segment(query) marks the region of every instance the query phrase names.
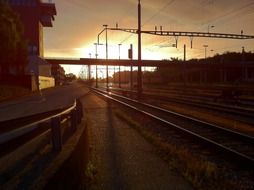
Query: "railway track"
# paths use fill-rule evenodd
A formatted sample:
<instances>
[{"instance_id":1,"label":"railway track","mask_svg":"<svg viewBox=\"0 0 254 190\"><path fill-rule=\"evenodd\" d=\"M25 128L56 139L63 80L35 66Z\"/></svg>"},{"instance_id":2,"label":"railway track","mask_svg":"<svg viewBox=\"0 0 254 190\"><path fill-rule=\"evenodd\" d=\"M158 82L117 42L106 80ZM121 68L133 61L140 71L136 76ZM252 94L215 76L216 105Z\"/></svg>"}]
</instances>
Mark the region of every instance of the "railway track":
<instances>
[{"instance_id":1,"label":"railway track","mask_svg":"<svg viewBox=\"0 0 254 190\"><path fill-rule=\"evenodd\" d=\"M163 101L168 102L172 102L174 103L187 105L192 106L199 108L203 108L209 110L218 112L230 115L233 118L246 123L253 124L254 124L254 119L253 121L254 115L254 111L253 109L236 106L226 105L215 103L210 102L206 102L198 101L192 98L193 97L185 98L170 97L151 95L145 95L146 98Z\"/></svg>"},{"instance_id":2,"label":"railway track","mask_svg":"<svg viewBox=\"0 0 254 190\"><path fill-rule=\"evenodd\" d=\"M186 97L181 95L175 96L166 96L158 94L152 93L154 94L144 92L143 94L143 98L150 100L152 100L160 103L161 102L172 102L174 103L186 105L194 107L201 108L221 113L226 114L230 117L239 121L250 124L254 124L254 109L242 107L240 106L236 106L221 104L203 100L200 98L190 96L186 96ZM122 93L121 89L110 88L110 92ZM131 93L135 93L128 90L122 90L130 96Z\"/></svg>"},{"instance_id":3,"label":"railway track","mask_svg":"<svg viewBox=\"0 0 254 190\"><path fill-rule=\"evenodd\" d=\"M149 104L141 102L115 94L96 89L93 89L93 91L105 97L130 108L141 113L146 115L164 124L172 129L179 131L184 134L196 139L201 143L213 148L219 151L222 155L227 157L229 161L235 160L240 166L250 167L254 168L254 137L241 133L237 132L206 122L187 116L174 112Z\"/></svg>"}]
</instances>

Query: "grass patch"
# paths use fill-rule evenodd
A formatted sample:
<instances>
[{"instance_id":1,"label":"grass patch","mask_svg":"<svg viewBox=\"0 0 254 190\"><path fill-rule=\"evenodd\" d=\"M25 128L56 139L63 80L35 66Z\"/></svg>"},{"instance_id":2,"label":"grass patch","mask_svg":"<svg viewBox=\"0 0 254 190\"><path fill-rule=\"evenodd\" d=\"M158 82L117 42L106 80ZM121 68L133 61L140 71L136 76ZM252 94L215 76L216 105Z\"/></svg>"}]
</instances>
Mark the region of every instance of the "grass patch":
<instances>
[{"instance_id":1,"label":"grass patch","mask_svg":"<svg viewBox=\"0 0 254 190\"><path fill-rule=\"evenodd\" d=\"M0 102L3 101L15 98L24 96L25 95L31 94L31 91L28 89L16 86L10 86L4 85L0 85Z\"/></svg>"},{"instance_id":2,"label":"grass patch","mask_svg":"<svg viewBox=\"0 0 254 190\"><path fill-rule=\"evenodd\" d=\"M116 115L116 116L128 123L132 127L137 130L140 134L157 148L158 152L162 159L166 161L169 165L169 166L174 168L178 170L195 188L200 189L211 190L218 189L242 189L237 187L229 181L225 181L221 173L223 169L218 169L214 163L208 161L194 155L187 149L181 146L175 145L169 143L164 141L161 137L154 133L153 133L136 121L134 121L131 117L124 112L117 109L113 111Z\"/></svg>"},{"instance_id":3,"label":"grass patch","mask_svg":"<svg viewBox=\"0 0 254 190\"><path fill-rule=\"evenodd\" d=\"M96 174L98 173L96 168L92 161L89 161L87 165L85 170L86 182L88 183L87 185L88 187L95 182L96 178Z\"/></svg>"}]
</instances>

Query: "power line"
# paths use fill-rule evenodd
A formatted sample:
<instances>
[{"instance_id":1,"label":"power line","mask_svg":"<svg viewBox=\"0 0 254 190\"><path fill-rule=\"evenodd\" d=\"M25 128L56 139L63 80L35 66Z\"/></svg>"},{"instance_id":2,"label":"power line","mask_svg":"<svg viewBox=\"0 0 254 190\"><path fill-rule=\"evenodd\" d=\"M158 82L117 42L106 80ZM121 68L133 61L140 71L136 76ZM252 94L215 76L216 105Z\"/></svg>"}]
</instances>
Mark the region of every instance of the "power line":
<instances>
[{"instance_id":1,"label":"power line","mask_svg":"<svg viewBox=\"0 0 254 190\"><path fill-rule=\"evenodd\" d=\"M120 24L123 19L128 15L130 15L130 12L131 14L134 10L135 9L131 9L132 5L132 4L126 8L128 10L124 12L118 21L118 24Z\"/></svg>"},{"instance_id":2,"label":"power line","mask_svg":"<svg viewBox=\"0 0 254 190\"><path fill-rule=\"evenodd\" d=\"M126 41L131 37L132 37L133 33L132 33L128 35L125 39L120 42L120 44L122 44Z\"/></svg>"},{"instance_id":3,"label":"power line","mask_svg":"<svg viewBox=\"0 0 254 190\"><path fill-rule=\"evenodd\" d=\"M254 5L254 2L250 2L252 3L249 3L239 8L237 8L224 14L217 17L207 22L206 24L213 22L218 22L218 20L221 20L226 17L231 15L234 16L236 15L234 15L235 13L239 14L239 11L243 11L242 10L251 6Z\"/></svg>"},{"instance_id":4,"label":"power line","mask_svg":"<svg viewBox=\"0 0 254 190\"><path fill-rule=\"evenodd\" d=\"M170 5L175 2L175 0L171 0L168 2L163 6L153 15L148 19L146 20L142 26L142 27L148 23L153 19L161 12Z\"/></svg>"},{"instance_id":5,"label":"power line","mask_svg":"<svg viewBox=\"0 0 254 190\"><path fill-rule=\"evenodd\" d=\"M175 2L175 0L171 0L168 2L163 6L153 15L148 19L146 20L142 26L142 27L152 20L153 19L161 12L171 4ZM128 35L125 39L120 42L121 44L128 40L133 34L129 34L131 35Z\"/></svg>"}]
</instances>

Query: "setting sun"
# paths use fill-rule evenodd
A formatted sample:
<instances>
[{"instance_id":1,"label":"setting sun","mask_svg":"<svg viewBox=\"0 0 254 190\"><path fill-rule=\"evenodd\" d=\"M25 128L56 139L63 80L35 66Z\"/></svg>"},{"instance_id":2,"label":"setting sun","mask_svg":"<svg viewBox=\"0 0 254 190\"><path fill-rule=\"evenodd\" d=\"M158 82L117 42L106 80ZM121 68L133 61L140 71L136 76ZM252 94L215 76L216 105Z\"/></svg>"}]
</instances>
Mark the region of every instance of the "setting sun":
<instances>
[{"instance_id":1,"label":"setting sun","mask_svg":"<svg viewBox=\"0 0 254 190\"><path fill-rule=\"evenodd\" d=\"M0 0L0 174L0 189L62 189L66 190L79 189L184 189L188 190L201 189L253 189L254 185L254 118L254 51L253 47L254 33L254 0L102 0Z\"/></svg>"}]
</instances>

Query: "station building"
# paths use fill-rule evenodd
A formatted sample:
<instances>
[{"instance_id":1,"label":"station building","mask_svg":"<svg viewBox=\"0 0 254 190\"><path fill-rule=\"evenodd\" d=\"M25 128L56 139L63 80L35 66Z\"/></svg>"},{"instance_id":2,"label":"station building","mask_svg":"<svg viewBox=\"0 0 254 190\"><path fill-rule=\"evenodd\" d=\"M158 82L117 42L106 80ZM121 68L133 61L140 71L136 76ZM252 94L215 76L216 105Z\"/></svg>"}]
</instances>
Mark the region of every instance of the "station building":
<instances>
[{"instance_id":1,"label":"station building","mask_svg":"<svg viewBox=\"0 0 254 190\"><path fill-rule=\"evenodd\" d=\"M52 1L32 0L3 0L9 4L12 9L19 15L20 19L23 24L24 28L24 38L28 41L29 62L26 69L26 74L34 75L37 81L37 85L40 89L49 87L54 86L54 79L51 73L51 65L44 59L43 30L44 27L53 27L54 16L57 14L55 5Z\"/></svg>"}]
</instances>

